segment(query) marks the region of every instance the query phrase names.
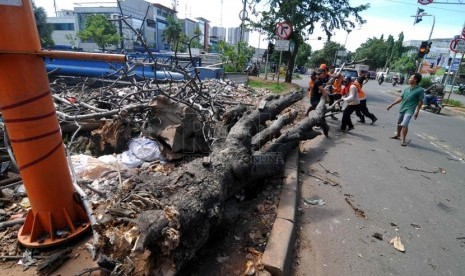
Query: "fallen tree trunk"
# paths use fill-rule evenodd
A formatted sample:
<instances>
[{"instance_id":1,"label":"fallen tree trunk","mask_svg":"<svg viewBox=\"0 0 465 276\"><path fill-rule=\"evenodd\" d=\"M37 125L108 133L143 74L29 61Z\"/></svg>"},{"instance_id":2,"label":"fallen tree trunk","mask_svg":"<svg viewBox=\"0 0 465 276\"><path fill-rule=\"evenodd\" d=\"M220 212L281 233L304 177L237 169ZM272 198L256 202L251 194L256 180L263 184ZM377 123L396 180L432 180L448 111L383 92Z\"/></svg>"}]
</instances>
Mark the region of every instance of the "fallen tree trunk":
<instances>
[{"instance_id":1,"label":"fallen tree trunk","mask_svg":"<svg viewBox=\"0 0 465 276\"><path fill-rule=\"evenodd\" d=\"M286 155L297 145L300 140L311 139L322 133L311 130L314 125L320 125L324 133L328 135L328 126L324 120L325 103L323 99L312 116L304 119L277 139L271 142L266 151L254 152L251 147L253 138L267 121L275 119L278 114L302 98L302 90L277 98L269 97L263 108L245 112L229 132L223 143L216 144L208 159L198 158L179 168L167 177L144 182L132 188L131 195L144 194L156 195L149 207L139 215L137 223L139 236L134 247L135 251L131 255L135 267L144 268L132 273L136 275L168 275L176 273L186 264L207 241L211 233L221 224L226 200L243 189L251 188L260 182L256 180L274 176L282 171ZM128 256L133 245L117 246L113 243L112 251L125 250ZM117 254L124 255L124 251Z\"/></svg>"}]
</instances>

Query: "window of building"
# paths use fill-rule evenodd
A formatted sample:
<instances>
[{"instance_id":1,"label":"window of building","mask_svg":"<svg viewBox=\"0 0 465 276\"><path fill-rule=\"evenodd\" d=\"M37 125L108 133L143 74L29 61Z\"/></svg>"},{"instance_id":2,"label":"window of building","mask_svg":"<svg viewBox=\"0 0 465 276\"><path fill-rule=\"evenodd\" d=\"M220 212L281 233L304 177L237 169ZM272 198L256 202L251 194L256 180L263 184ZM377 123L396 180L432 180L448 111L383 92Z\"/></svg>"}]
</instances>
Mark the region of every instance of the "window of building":
<instances>
[{"instance_id":1,"label":"window of building","mask_svg":"<svg viewBox=\"0 0 465 276\"><path fill-rule=\"evenodd\" d=\"M53 29L59 31L73 31L75 29L74 24L75 23L52 23Z\"/></svg>"},{"instance_id":2,"label":"window of building","mask_svg":"<svg viewBox=\"0 0 465 276\"><path fill-rule=\"evenodd\" d=\"M147 26L149 27L156 28L156 24L154 20L148 19L147 20Z\"/></svg>"}]
</instances>

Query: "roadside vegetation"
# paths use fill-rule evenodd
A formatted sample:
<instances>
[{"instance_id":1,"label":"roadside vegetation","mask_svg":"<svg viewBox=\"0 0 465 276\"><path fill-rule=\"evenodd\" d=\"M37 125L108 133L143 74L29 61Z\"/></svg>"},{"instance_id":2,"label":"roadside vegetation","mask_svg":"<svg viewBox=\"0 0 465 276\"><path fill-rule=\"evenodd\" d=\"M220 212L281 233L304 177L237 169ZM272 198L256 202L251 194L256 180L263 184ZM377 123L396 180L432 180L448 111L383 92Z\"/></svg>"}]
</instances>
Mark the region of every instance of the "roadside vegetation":
<instances>
[{"instance_id":1,"label":"roadside vegetation","mask_svg":"<svg viewBox=\"0 0 465 276\"><path fill-rule=\"evenodd\" d=\"M447 105L455 107L459 107L463 108L464 107L462 102L458 100L449 99L448 101L447 99L443 102Z\"/></svg>"},{"instance_id":2,"label":"roadside vegetation","mask_svg":"<svg viewBox=\"0 0 465 276\"><path fill-rule=\"evenodd\" d=\"M295 84L283 82L277 83L276 81L266 80L261 79L263 78L255 77L249 77L248 84L248 86L252 88L256 88L267 89L274 93L278 94L285 93L299 89L299 86Z\"/></svg>"}]
</instances>

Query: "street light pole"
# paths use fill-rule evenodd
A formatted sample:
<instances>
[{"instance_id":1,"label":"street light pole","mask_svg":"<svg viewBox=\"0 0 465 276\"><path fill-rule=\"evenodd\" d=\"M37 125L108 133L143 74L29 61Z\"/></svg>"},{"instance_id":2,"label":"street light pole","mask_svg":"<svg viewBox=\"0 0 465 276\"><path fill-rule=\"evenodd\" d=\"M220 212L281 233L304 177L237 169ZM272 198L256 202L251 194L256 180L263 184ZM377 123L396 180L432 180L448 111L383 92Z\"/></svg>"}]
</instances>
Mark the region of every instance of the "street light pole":
<instances>
[{"instance_id":1,"label":"street light pole","mask_svg":"<svg viewBox=\"0 0 465 276\"><path fill-rule=\"evenodd\" d=\"M352 30L347 30L347 34L345 40L344 46L344 50L347 50L345 49L348 37L348 36Z\"/></svg>"}]
</instances>

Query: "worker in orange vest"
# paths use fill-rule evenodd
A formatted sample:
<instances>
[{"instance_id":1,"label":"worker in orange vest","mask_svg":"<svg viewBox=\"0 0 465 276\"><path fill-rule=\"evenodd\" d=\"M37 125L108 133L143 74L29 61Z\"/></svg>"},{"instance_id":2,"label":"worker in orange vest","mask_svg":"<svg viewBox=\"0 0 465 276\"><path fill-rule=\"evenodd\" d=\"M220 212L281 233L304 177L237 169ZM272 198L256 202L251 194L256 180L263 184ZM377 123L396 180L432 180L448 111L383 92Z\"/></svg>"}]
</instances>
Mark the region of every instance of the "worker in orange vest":
<instances>
[{"instance_id":1,"label":"worker in orange vest","mask_svg":"<svg viewBox=\"0 0 465 276\"><path fill-rule=\"evenodd\" d=\"M356 111L356 115L361 119L357 122L364 123L365 123L365 116L371 119L372 120L371 124L373 124L377 121L377 117L374 114L370 113L367 107L366 100L366 95L362 89L362 84L364 81L363 77L359 77L356 82L354 82L358 89L360 103Z\"/></svg>"}]
</instances>

